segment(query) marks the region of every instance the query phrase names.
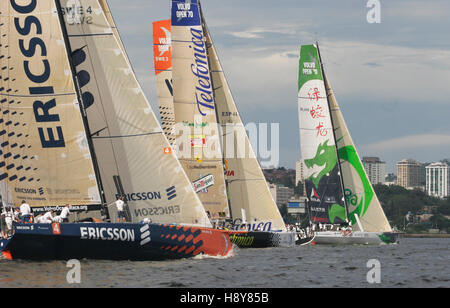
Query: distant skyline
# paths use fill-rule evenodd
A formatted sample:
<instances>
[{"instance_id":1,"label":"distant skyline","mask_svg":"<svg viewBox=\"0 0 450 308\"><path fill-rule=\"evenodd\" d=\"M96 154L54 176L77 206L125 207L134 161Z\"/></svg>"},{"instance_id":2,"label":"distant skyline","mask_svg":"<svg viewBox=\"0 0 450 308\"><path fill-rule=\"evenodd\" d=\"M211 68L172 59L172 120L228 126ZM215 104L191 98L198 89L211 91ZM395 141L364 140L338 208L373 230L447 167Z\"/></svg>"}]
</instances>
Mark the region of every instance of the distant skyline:
<instances>
[{"instance_id":1,"label":"distant skyline","mask_svg":"<svg viewBox=\"0 0 450 308\"><path fill-rule=\"evenodd\" d=\"M435 162L450 157L450 33L450 1L442 0L419 1L381 0L381 24L368 24L366 17L369 9L365 0L334 1L330 0L311 1L295 0L267 1L263 0L203 0L202 5L204 14L244 123L280 123L280 166L295 169L295 163L300 157L297 105L298 56L300 45L319 40L326 72L335 93L360 156L376 156L387 162L387 173L395 172L396 163L408 157L421 162ZM109 0L111 9L137 75L154 111L158 115L152 51L152 21L170 18L170 0Z\"/></svg>"}]
</instances>

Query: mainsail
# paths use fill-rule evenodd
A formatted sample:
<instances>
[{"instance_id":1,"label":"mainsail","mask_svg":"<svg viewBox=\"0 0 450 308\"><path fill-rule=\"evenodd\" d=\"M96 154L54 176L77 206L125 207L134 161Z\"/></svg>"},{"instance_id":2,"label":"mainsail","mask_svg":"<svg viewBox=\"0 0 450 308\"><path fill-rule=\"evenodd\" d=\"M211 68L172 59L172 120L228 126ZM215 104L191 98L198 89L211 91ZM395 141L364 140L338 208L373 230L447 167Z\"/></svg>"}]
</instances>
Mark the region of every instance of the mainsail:
<instances>
[{"instance_id":1,"label":"mainsail","mask_svg":"<svg viewBox=\"0 0 450 308\"><path fill-rule=\"evenodd\" d=\"M0 60L2 68L0 74L0 101L1 105L0 132L1 147L0 176L3 197L14 198L6 203L18 205L23 199L33 207L70 205L101 205L101 199L84 123L81 113L60 21L54 1L11 1L0 2Z\"/></svg>"},{"instance_id":2,"label":"mainsail","mask_svg":"<svg viewBox=\"0 0 450 308\"><path fill-rule=\"evenodd\" d=\"M97 0L61 0L69 36L73 60L88 117L106 199L110 203L115 201L119 195L124 195L131 210L132 221L137 222L149 217L155 223L175 223L211 227L209 220L180 163L172 152L167 150L170 146L138 82L115 29L112 28Z\"/></svg>"},{"instance_id":3,"label":"mainsail","mask_svg":"<svg viewBox=\"0 0 450 308\"><path fill-rule=\"evenodd\" d=\"M215 98L219 123L222 127L223 135L223 151L225 159L226 175L228 194L232 214L234 222L250 223L255 226L259 226L266 231L272 231L279 230L286 231L286 227L276 204L271 194L264 175L250 143L243 123L240 116L229 86L207 27L204 28L208 50L208 57L211 69L212 80L214 85Z\"/></svg>"},{"instance_id":4,"label":"mainsail","mask_svg":"<svg viewBox=\"0 0 450 308\"><path fill-rule=\"evenodd\" d=\"M161 121L161 125L165 134L169 140L170 144L174 144L175 136L171 133L174 127L175 121L173 102L172 71L171 20L165 20L161 21L153 22L154 63L157 85L157 90Z\"/></svg>"},{"instance_id":5,"label":"mainsail","mask_svg":"<svg viewBox=\"0 0 450 308\"><path fill-rule=\"evenodd\" d=\"M340 174L340 168L338 163L336 143L330 113L318 49L315 45L306 45L301 47L298 92L301 151L306 167L306 178L305 185L312 222L333 223L340 223L347 220L345 200L343 194L343 186Z\"/></svg>"},{"instance_id":6,"label":"mainsail","mask_svg":"<svg viewBox=\"0 0 450 308\"><path fill-rule=\"evenodd\" d=\"M392 229L387 219L358 154L339 107L338 103L326 77L325 78L325 85L327 89L331 112L331 116L337 140L343 180L349 215L349 219L352 221L355 231L359 228L355 215L358 216L364 231L369 232L392 232Z\"/></svg>"},{"instance_id":7,"label":"mainsail","mask_svg":"<svg viewBox=\"0 0 450 308\"><path fill-rule=\"evenodd\" d=\"M175 133L179 158L191 181L197 186L204 187L199 193L200 199L212 219L224 219L230 217L224 174L222 151L220 141L219 127L217 123L216 108L204 34L201 22L198 0L172 0L172 52L174 104L176 128Z\"/></svg>"},{"instance_id":8,"label":"mainsail","mask_svg":"<svg viewBox=\"0 0 450 308\"><path fill-rule=\"evenodd\" d=\"M360 224L364 232L393 232L363 166L347 127L334 94L323 70L320 55L315 45L302 46L300 64L300 88L299 100L300 108L300 126L302 151L309 174L306 184L310 203L313 208L312 212L314 217L314 208L318 202L321 202L321 186L328 190L335 191L336 199L342 196L341 191L344 191L345 203L336 204L328 207L327 218L329 222L335 223L346 218L352 222L354 230L359 230ZM341 190L337 188L338 185L335 180L326 178L335 175L340 179ZM328 139L325 133L332 135L333 149L329 147L332 143L323 140ZM311 78L316 79L317 87L313 84L309 85ZM319 189L315 190L317 182ZM317 79L311 76L322 77Z\"/></svg>"}]
</instances>

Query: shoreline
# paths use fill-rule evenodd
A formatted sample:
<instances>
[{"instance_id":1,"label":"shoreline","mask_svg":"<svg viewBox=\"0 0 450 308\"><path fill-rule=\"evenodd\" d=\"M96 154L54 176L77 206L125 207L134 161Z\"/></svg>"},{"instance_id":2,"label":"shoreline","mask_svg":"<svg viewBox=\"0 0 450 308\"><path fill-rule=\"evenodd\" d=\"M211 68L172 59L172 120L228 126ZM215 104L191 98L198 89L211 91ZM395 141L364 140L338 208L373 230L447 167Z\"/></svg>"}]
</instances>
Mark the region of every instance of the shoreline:
<instances>
[{"instance_id":1,"label":"shoreline","mask_svg":"<svg viewBox=\"0 0 450 308\"><path fill-rule=\"evenodd\" d=\"M400 238L450 238L450 234L400 234Z\"/></svg>"}]
</instances>

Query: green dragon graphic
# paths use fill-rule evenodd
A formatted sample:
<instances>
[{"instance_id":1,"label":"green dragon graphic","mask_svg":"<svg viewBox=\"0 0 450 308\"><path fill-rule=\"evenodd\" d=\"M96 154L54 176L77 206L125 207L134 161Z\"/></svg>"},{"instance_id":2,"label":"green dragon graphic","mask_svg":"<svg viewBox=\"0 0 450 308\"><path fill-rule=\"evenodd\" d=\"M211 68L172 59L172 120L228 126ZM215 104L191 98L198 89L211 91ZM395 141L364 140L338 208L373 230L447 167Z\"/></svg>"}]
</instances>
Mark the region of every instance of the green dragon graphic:
<instances>
[{"instance_id":1,"label":"green dragon graphic","mask_svg":"<svg viewBox=\"0 0 450 308\"><path fill-rule=\"evenodd\" d=\"M365 174L364 168L358 157L356 150L353 146L347 146L339 149L339 155L340 159L347 161L357 172L362 182L364 190L364 197L359 200L357 196L349 189L344 190L347 203L355 208L349 214L349 218L353 225L357 223L355 216L363 217L367 211L370 204L374 196L374 192L368 179ZM337 166L337 159L335 146L328 146L329 139L322 144L319 145L315 157L305 161L306 168L313 168L315 165L324 167L319 174L313 174L308 180L312 181L317 190L320 181L323 177L331 172ZM338 204L333 204L329 211L329 219L333 224L337 218L344 221L346 220L346 208Z\"/></svg>"},{"instance_id":2,"label":"green dragon graphic","mask_svg":"<svg viewBox=\"0 0 450 308\"><path fill-rule=\"evenodd\" d=\"M315 157L309 160L305 160L305 164L307 168L313 168L315 165L320 167L323 166L324 168L317 175L315 174L308 178L308 180L312 181L317 190L320 182L323 177L333 171L337 164L337 159L336 150L335 146L328 146L329 139L322 144L320 144L317 150ZM338 204L333 204L329 211L329 217L330 221L334 223L337 217L343 221L347 220L346 219L346 214L345 207Z\"/></svg>"},{"instance_id":3,"label":"green dragon graphic","mask_svg":"<svg viewBox=\"0 0 450 308\"><path fill-rule=\"evenodd\" d=\"M347 189L345 193L348 204L357 205L357 207L353 211L349 213L349 218L354 225L357 222L355 216L356 213L359 217L363 217L366 213L375 194L369 181L367 177L363 166L357 154L356 149L352 146L346 146L339 149L339 157L343 160L347 161L356 171L359 176L363 186L364 192L364 196L358 204L358 198L351 190Z\"/></svg>"},{"instance_id":4,"label":"green dragon graphic","mask_svg":"<svg viewBox=\"0 0 450 308\"><path fill-rule=\"evenodd\" d=\"M308 179L313 182L315 187L318 188L318 185L323 176L328 174L336 167L337 163L336 151L335 146L328 146L329 139L322 144L320 144L317 150L315 157L309 160L305 160L305 164L308 169L313 168L314 165L321 166L325 166L322 170L318 175L314 174Z\"/></svg>"}]
</instances>

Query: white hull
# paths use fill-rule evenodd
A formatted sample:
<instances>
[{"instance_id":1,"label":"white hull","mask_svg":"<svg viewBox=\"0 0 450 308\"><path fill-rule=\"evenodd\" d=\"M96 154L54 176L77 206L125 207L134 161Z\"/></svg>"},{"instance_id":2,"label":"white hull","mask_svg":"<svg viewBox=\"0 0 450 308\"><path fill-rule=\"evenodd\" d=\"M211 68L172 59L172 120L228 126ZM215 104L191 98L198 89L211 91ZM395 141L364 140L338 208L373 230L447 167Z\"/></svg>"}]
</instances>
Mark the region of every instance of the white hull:
<instances>
[{"instance_id":1,"label":"white hull","mask_svg":"<svg viewBox=\"0 0 450 308\"><path fill-rule=\"evenodd\" d=\"M278 247L295 247L296 245L296 233L294 232L281 232L279 233L275 233L279 239L279 243Z\"/></svg>"},{"instance_id":2,"label":"white hull","mask_svg":"<svg viewBox=\"0 0 450 308\"><path fill-rule=\"evenodd\" d=\"M380 245L397 243L398 236L396 234L379 232L360 232L358 231L347 234L342 232L330 231L324 232L316 232L315 237L313 243L319 245Z\"/></svg>"}]
</instances>

